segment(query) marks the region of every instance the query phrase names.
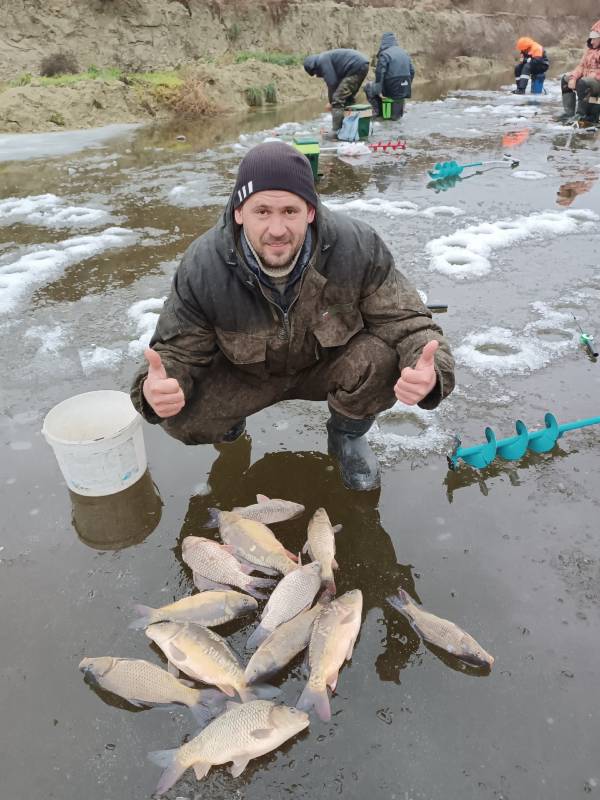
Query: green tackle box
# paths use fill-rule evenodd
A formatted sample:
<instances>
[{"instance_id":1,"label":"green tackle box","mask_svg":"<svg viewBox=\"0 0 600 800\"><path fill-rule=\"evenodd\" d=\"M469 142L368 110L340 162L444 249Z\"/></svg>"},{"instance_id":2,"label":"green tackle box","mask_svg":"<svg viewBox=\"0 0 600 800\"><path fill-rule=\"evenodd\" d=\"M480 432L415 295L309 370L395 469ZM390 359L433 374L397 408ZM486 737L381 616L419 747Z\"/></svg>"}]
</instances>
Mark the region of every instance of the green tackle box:
<instances>
[{"instance_id":1,"label":"green tackle box","mask_svg":"<svg viewBox=\"0 0 600 800\"><path fill-rule=\"evenodd\" d=\"M320 145L319 140L311 136L295 136L293 139L293 146L307 157L311 165L311 167L315 181L318 179L318 169L320 150Z\"/></svg>"}]
</instances>

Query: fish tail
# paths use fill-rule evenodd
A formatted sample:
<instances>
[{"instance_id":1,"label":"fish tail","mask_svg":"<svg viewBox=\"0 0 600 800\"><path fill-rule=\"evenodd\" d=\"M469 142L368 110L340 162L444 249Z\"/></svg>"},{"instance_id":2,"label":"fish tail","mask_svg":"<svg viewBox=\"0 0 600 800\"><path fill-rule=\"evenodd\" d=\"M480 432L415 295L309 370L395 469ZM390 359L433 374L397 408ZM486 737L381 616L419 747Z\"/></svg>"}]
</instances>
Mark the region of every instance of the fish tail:
<instances>
[{"instance_id":1,"label":"fish tail","mask_svg":"<svg viewBox=\"0 0 600 800\"><path fill-rule=\"evenodd\" d=\"M401 611L405 610L408 605L414 604L412 600L405 590L399 588L396 595L393 595L386 598L388 603L397 610Z\"/></svg>"},{"instance_id":2,"label":"fish tail","mask_svg":"<svg viewBox=\"0 0 600 800\"><path fill-rule=\"evenodd\" d=\"M156 789L156 794L161 795L171 788L185 771L187 767L181 764L177 758L178 748L175 749L155 751L148 753L148 759L164 769Z\"/></svg>"},{"instance_id":3,"label":"fish tail","mask_svg":"<svg viewBox=\"0 0 600 800\"><path fill-rule=\"evenodd\" d=\"M259 624L247 641L246 647L249 649L255 649L266 639L270 632L263 627L262 624Z\"/></svg>"},{"instance_id":4,"label":"fish tail","mask_svg":"<svg viewBox=\"0 0 600 800\"><path fill-rule=\"evenodd\" d=\"M208 689L206 690L199 690L198 698L197 702L189 707L200 729L204 728L207 724L224 710L227 697L219 690Z\"/></svg>"},{"instance_id":5,"label":"fish tail","mask_svg":"<svg viewBox=\"0 0 600 800\"><path fill-rule=\"evenodd\" d=\"M313 708L321 721L328 721L331 719L331 712L329 698L326 686L319 690L311 687L308 683L302 693L299 699L296 707L301 710L308 711Z\"/></svg>"},{"instance_id":6,"label":"fish tail","mask_svg":"<svg viewBox=\"0 0 600 800\"><path fill-rule=\"evenodd\" d=\"M154 613L157 609L144 605L138 604L133 606L135 613L138 614L138 619L133 620L129 625L129 629L144 629L154 621Z\"/></svg>"},{"instance_id":7,"label":"fish tail","mask_svg":"<svg viewBox=\"0 0 600 800\"><path fill-rule=\"evenodd\" d=\"M219 519L220 509L211 507L207 509L209 515L208 520L204 523L203 527L208 529L217 528L219 525Z\"/></svg>"}]
</instances>

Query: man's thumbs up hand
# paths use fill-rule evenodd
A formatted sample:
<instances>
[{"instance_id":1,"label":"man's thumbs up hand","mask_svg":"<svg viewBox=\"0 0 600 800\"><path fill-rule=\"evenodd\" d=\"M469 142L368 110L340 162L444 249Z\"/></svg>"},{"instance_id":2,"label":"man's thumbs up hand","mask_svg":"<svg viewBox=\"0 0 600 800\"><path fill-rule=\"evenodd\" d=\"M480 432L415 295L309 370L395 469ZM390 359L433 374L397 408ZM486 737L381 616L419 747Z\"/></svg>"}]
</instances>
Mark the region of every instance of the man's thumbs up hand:
<instances>
[{"instance_id":1,"label":"man's thumbs up hand","mask_svg":"<svg viewBox=\"0 0 600 800\"><path fill-rule=\"evenodd\" d=\"M179 413L185 404L185 398L182 390L177 380L173 378L168 378L159 353L147 347L144 354L149 366L148 373L143 385L143 395L156 414L162 418L172 417Z\"/></svg>"},{"instance_id":2,"label":"man's thumbs up hand","mask_svg":"<svg viewBox=\"0 0 600 800\"><path fill-rule=\"evenodd\" d=\"M401 375L394 387L394 393L399 401L408 405L413 405L424 399L433 389L437 380L435 369L435 354L439 347L439 341L433 340L426 344L414 368L406 367L401 371Z\"/></svg>"}]
</instances>

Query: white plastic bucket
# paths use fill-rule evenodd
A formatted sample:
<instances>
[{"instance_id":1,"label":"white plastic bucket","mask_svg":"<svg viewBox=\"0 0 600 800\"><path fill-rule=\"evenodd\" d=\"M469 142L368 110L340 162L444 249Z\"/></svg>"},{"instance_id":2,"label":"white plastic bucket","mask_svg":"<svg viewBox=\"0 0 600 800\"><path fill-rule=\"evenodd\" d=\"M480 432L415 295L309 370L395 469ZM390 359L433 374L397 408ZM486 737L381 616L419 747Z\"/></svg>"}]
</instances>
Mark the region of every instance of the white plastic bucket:
<instances>
[{"instance_id":1,"label":"white plastic bucket","mask_svg":"<svg viewBox=\"0 0 600 800\"><path fill-rule=\"evenodd\" d=\"M128 394L112 390L100 390L76 395L60 403L50 410L43 421L42 433L53 449L63 475L69 488L75 493L86 496L103 496L117 493L133 484L143 476L147 466L141 418L135 409Z\"/></svg>"}]
</instances>

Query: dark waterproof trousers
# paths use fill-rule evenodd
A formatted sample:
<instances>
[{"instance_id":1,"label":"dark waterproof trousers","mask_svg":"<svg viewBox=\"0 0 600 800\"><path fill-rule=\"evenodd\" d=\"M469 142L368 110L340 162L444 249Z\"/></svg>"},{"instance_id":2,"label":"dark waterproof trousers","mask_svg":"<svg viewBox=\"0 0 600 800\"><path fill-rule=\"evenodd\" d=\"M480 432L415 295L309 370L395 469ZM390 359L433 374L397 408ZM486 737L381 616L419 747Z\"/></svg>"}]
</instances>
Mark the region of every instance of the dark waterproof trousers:
<instances>
[{"instance_id":1,"label":"dark waterproof trousers","mask_svg":"<svg viewBox=\"0 0 600 800\"><path fill-rule=\"evenodd\" d=\"M365 84L364 91L368 101L372 105L374 117L383 117L382 104L379 92L380 84L370 81ZM395 122L403 117L405 98L399 98L397 99L392 99L392 106L390 120Z\"/></svg>"},{"instance_id":2,"label":"dark waterproof trousers","mask_svg":"<svg viewBox=\"0 0 600 800\"><path fill-rule=\"evenodd\" d=\"M344 416L356 419L372 418L395 403L394 386L399 377L397 352L372 334L361 332L353 337L346 345L326 351L322 360L313 366L294 375L271 375L264 371L246 372L229 362L222 353L218 353L195 393L187 398L184 408L175 416L164 420L160 423L167 433L186 444L217 443L235 425L248 416L281 401L295 399L318 401L327 400L331 408Z\"/></svg>"},{"instance_id":3,"label":"dark waterproof trousers","mask_svg":"<svg viewBox=\"0 0 600 800\"><path fill-rule=\"evenodd\" d=\"M600 97L600 81L591 77L577 79L574 92L568 86L569 74L563 74L561 78L561 87L563 104L564 110L572 114L575 114L575 98L577 107L576 111L579 117L583 118L587 117L597 122L600 112L600 105L589 103L589 97Z\"/></svg>"},{"instance_id":4,"label":"dark waterproof trousers","mask_svg":"<svg viewBox=\"0 0 600 800\"><path fill-rule=\"evenodd\" d=\"M363 69L356 73L347 76L343 78L336 88L331 97L332 121L332 130L335 132L341 128L346 107L355 103L356 99L355 97L359 90L368 73L368 63Z\"/></svg>"}]
</instances>

